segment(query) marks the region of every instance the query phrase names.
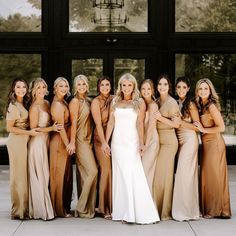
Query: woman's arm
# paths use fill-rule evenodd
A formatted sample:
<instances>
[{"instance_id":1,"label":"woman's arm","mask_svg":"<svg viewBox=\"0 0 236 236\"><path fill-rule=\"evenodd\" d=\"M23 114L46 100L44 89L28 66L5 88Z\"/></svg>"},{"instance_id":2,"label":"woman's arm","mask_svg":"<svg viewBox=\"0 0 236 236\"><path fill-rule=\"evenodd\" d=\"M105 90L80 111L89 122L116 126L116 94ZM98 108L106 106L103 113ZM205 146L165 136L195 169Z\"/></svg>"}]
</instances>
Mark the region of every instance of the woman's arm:
<instances>
[{"instance_id":1,"label":"woman's arm","mask_svg":"<svg viewBox=\"0 0 236 236\"><path fill-rule=\"evenodd\" d=\"M80 104L78 99L77 98L73 98L69 104L70 119L71 127L70 138L70 142L67 148L67 150L71 156L74 152L75 154L75 146L76 134L77 126L78 116L80 108Z\"/></svg>"},{"instance_id":2,"label":"woman's arm","mask_svg":"<svg viewBox=\"0 0 236 236\"><path fill-rule=\"evenodd\" d=\"M93 119L95 123L98 135L102 144L106 142L105 139L104 131L102 125L102 120L100 108L100 102L99 100L95 98L92 102L91 105L91 111Z\"/></svg>"},{"instance_id":3,"label":"woman's arm","mask_svg":"<svg viewBox=\"0 0 236 236\"><path fill-rule=\"evenodd\" d=\"M65 113L65 109L63 105L61 103L57 102L53 102L53 105L51 107L51 114L55 122L56 122L64 126ZM69 142L65 128L63 127L64 128L60 131L60 135L63 142L66 147L68 146Z\"/></svg>"},{"instance_id":4,"label":"woman's arm","mask_svg":"<svg viewBox=\"0 0 236 236\"><path fill-rule=\"evenodd\" d=\"M145 143L145 147L147 147L149 144L152 138L153 130L156 129L156 125L155 112L159 111L158 110L158 106L154 101L151 105L150 103L149 118L147 131Z\"/></svg>"},{"instance_id":5,"label":"woman's arm","mask_svg":"<svg viewBox=\"0 0 236 236\"><path fill-rule=\"evenodd\" d=\"M139 110L137 120L137 129L139 137L139 139L140 153L142 154L144 147L144 122L146 107L146 105L143 99L140 99L139 104Z\"/></svg>"}]
</instances>

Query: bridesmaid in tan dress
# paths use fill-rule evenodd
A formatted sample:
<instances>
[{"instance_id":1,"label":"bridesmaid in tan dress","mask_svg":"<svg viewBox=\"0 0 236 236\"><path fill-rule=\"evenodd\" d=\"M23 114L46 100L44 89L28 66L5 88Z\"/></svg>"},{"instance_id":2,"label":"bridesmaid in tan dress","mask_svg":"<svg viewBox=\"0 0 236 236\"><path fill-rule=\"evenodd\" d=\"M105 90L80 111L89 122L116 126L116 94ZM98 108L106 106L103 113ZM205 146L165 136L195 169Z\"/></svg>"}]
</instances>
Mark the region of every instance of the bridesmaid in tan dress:
<instances>
[{"instance_id":1,"label":"bridesmaid in tan dress","mask_svg":"<svg viewBox=\"0 0 236 236\"><path fill-rule=\"evenodd\" d=\"M112 185L111 183L112 179L111 164L111 160L109 156L104 155L102 150L102 146L105 142L105 134L107 125L109 118L109 113L111 102L113 97L110 93L111 87L110 78L105 76L98 80L98 84L97 87L99 95L92 101L91 108L92 115L96 126L94 133L94 146L95 154L100 170L99 182L98 189L99 197L98 212L102 214L105 219L111 219L112 201Z\"/></svg>"},{"instance_id":2,"label":"bridesmaid in tan dress","mask_svg":"<svg viewBox=\"0 0 236 236\"><path fill-rule=\"evenodd\" d=\"M58 77L54 83L54 95L53 101L51 105L51 114L53 122L57 122L57 123L65 126L60 132L52 132L50 140L50 194L55 216L62 217L71 217L70 208L72 193L73 174L72 169L72 159L67 150L69 143L68 133L69 121L69 111L68 106L64 98L65 96L70 94L69 91L70 87L68 81L62 77Z\"/></svg>"},{"instance_id":3,"label":"bridesmaid in tan dress","mask_svg":"<svg viewBox=\"0 0 236 236\"><path fill-rule=\"evenodd\" d=\"M48 94L47 85L45 81L41 77L31 83L30 90L32 101L30 108L29 113L30 128L34 128L38 127L40 134L36 136L31 138L28 144L28 162L29 184L29 214L30 218L38 219L49 220L54 218L54 214L51 202L49 191L49 174L48 151L48 145L49 139L48 132L53 131L58 131L63 128L61 125L54 124L53 126L50 126L51 117L50 116L50 106L48 102L43 97Z\"/></svg>"},{"instance_id":4,"label":"bridesmaid in tan dress","mask_svg":"<svg viewBox=\"0 0 236 236\"><path fill-rule=\"evenodd\" d=\"M160 147L157 159L154 180L153 187L154 195L154 199L156 203L161 220L167 220L172 218L171 214L172 206L173 188L174 170L174 166L175 156L177 152L178 148L178 141L176 136L175 129L179 127L178 123L172 120L174 116L178 116L180 114L178 105L175 99L170 96L171 90L171 83L167 75L161 75L157 82L157 89L160 96L158 100L159 110L156 114L157 122L157 128L159 136L160 142Z\"/></svg>"},{"instance_id":5,"label":"bridesmaid in tan dress","mask_svg":"<svg viewBox=\"0 0 236 236\"><path fill-rule=\"evenodd\" d=\"M224 122L220 112L219 98L212 83L209 79L202 79L197 82L195 91L196 97L196 102L199 110L201 123L199 122L195 122L196 126L202 134L201 136L203 149L202 152L200 185L201 189L200 197L201 201L201 209L203 217L208 218L218 217L227 218L231 218L230 200L228 179L225 142L221 134L225 128Z\"/></svg>"},{"instance_id":6,"label":"bridesmaid in tan dress","mask_svg":"<svg viewBox=\"0 0 236 236\"><path fill-rule=\"evenodd\" d=\"M87 96L87 94L89 87L87 77L83 75L77 75L74 80L74 85L75 97L71 101L69 105L71 122L72 125L71 130L71 139L69 148L69 152L76 152L77 179L78 200L75 212L75 216L86 218L93 218L95 214L96 193L97 177L98 172L96 163L92 149L92 142L93 122L91 113L90 108L90 102Z\"/></svg>"},{"instance_id":7,"label":"bridesmaid in tan dress","mask_svg":"<svg viewBox=\"0 0 236 236\"><path fill-rule=\"evenodd\" d=\"M142 162L144 170L147 180L152 196L153 196L153 182L156 164L156 160L159 149L159 138L156 127L156 120L154 115L157 110L158 112L158 106L156 102L156 100L154 96L154 86L152 80L147 79L142 82L140 88L141 95L145 102L146 106L145 118L144 123L144 139L145 144L142 155Z\"/></svg>"},{"instance_id":8,"label":"bridesmaid in tan dress","mask_svg":"<svg viewBox=\"0 0 236 236\"><path fill-rule=\"evenodd\" d=\"M11 201L12 205L11 210L11 219L27 219L29 216L28 208L29 204L28 199L28 188L27 165L27 145L30 134L32 137L40 133L36 129L28 130L29 125L28 122L28 111L26 110L28 99L27 93L28 87L27 83L22 79L15 79L12 84L8 95L8 99L6 119L6 126L9 136L6 144L8 149L10 169L10 183Z\"/></svg>"},{"instance_id":9,"label":"bridesmaid in tan dress","mask_svg":"<svg viewBox=\"0 0 236 236\"><path fill-rule=\"evenodd\" d=\"M184 77L179 77L176 82L176 92L179 98L178 102L180 110L181 110L182 118L178 117L175 118L179 120L180 126L176 131L179 143L177 172L176 170L173 196L172 215L173 218L178 221L183 221L194 220L199 219L200 214L199 209L198 177L198 145L199 147L198 139L196 131L198 131L192 122L199 121L199 116L197 108L195 104L191 101L189 96L190 84L188 78Z\"/></svg>"}]
</instances>

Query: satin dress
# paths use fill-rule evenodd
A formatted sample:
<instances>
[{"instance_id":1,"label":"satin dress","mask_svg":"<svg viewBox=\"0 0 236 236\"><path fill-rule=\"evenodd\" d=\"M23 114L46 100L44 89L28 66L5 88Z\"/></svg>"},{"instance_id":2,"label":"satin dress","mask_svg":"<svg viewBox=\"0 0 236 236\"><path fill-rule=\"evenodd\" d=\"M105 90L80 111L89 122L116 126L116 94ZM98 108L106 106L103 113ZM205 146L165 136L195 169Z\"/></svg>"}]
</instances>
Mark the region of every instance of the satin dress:
<instances>
[{"instance_id":1,"label":"satin dress","mask_svg":"<svg viewBox=\"0 0 236 236\"><path fill-rule=\"evenodd\" d=\"M29 205L28 198L28 184L27 161L27 144L29 139L29 135L9 133L9 135L6 144L9 156L10 172L10 183L11 201L12 205L11 210L11 219L25 219L29 217L28 212ZM28 112L21 103L15 102L15 104L10 103L8 109L7 115L6 116L6 120L14 120L15 122L14 126L21 129L28 129L29 124L28 123Z\"/></svg>"},{"instance_id":2,"label":"satin dress","mask_svg":"<svg viewBox=\"0 0 236 236\"><path fill-rule=\"evenodd\" d=\"M202 142L202 151L201 168L200 189L201 207L202 215L205 216L206 215L214 217L231 217L230 200L227 165L226 156L226 149L224 139L220 133L213 133L211 134L204 134L201 136ZM201 123L205 128L215 126L214 121L210 114L211 113L204 112L200 117Z\"/></svg>"},{"instance_id":3,"label":"satin dress","mask_svg":"<svg viewBox=\"0 0 236 236\"><path fill-rule=\"evenodd\" d=\"M102 143L101 142L96 128L95 127L94 134L94 144L95 156L97 160L99 166L100 176L99 174L98 197L98 209L99 213L101 213L105 215L107 214L111 214L112 206L112 177L111 162L111 158L109 157L105 157L102 151L101 147ZM112 96L107 97L109 98L104 97L100 95L94 99L99 99L100 104L101 120L102 125L104 134L106 133L106 129L109 118L109 114L111 102L112 100Z\"/></svg>"},{"instance_id":4,"label":"satin dress","mask_svg":"<svg viewBox=\"0 0 236 236\"><path fill-rule=\"evenodd\" d=\"M112 163L112 201L113 205L112 216L112 220L119 220L131 223L147 224L159 221L159 216L152 198L143 168L139 151L139 139L136 125L137 117L137 113L132 107L128 108L120 108L116 107L114 111L115 122L111 145Z\"/></svg>"},{"instance_id":5,"label":"satin dress","mask_svg":"<svg viewBox=\"0 0 236 236\"><path fill-rule=\"evenodd\" d=\"M174 220L181 221L195 220L199 219L200 214L199 207L199 202L198 179L198 150L199 144L197 134L194 130L189 129L181 127L176 130L179 143L178 156L178 161L177 168L175 176L174 190L173 195L172 216ZM183 119L186 122L192 123L191 117L189 116Z\"/></svg>"},{"instance_id":6,"label":"satin dress","mask_svg":"<svg viewBox=\"0 0 236 236\"><path fill-rule=\"evenodd\" d=\"M49 141L48 137L49 137L48 133L41 132L40 134L31 138L28 144L28 162L29 184L29 214L30 218L38 219L49 220L54 218L54 214L49 192L49 172L48 147ZM50 125L50 113L39 108L39 114L38 127L46 127Z\"/></svg>"},{"instance_id":7,"label":"satin dress","mask_svg":"<svg viewBox=\"0 0 236 236\"><path fill-rule=\"evenodd\" d=\"M96 193L97 179L98 172L96 163L92 148L92 144L93 122L92 117L90 109L90 101L86 99L80 99L80 110L78 115L76 135L76 155L77 177L77 181L78 201L76 206L75 215L84 218L93 218L95 214Z\"/></svg>"},{"instance_id":8,"label":"satin dress","mask_svg":"<svg viewBox=\"0 0 236 236\"><path fill-rule=\"evenodd\" d=\"M67 217L70 213L70 209L72 194L73 175L72 164L72 158L68 154L66 147L61 138L60 133L56 132L51 132L50 143L50 194L55 216L62 217ZM69 138L69 110L67 104L63 103L63 105L65 108L64 123L64 127ZM53 116L52 119L54 123L56 120Z\"/></svg>"},{"instance_id":9,"label":"satin dress","mask_svg":"<svg viewBox=\"0 0 236 236\"><path fill-rule=\"evenodd\" d=\"M175 155L176 155L178 148L178 141L176 136L175 129L170 126L158 121L157 124L157 128L159 136L160 144L159 152L157 157L156 166L153 185L154 199L158 209L159 215L160 213L161 220L168 220L173 218L171 212L172 208L173 192L174 170ZM169 96L166 100L161 107L159 104L159 110L163 117L170 118L175 115L179 115L179 108L176 100Z\"/></svg>"}]
</instances>

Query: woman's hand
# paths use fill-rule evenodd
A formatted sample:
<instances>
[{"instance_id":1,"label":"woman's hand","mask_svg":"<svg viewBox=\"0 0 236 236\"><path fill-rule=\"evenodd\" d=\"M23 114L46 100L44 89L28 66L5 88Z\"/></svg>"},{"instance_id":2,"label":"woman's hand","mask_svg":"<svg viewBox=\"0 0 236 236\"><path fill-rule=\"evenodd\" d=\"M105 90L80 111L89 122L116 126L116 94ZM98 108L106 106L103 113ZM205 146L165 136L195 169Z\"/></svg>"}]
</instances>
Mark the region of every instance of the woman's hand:
<instances>
[{"instance_id":1,"label":"woman's hand","mask_svg":"<svg viewBox=\"0 0 236 236\"><path fill-rule=\"evenodd\" d=\"M57 124L57 122L55 122L52 126L53 131L58 132L59 132L65 127L61 124Z\"/></svg>"},{"instance_id":2,"label":"woman's hand","mask_svg":"<svg viewBox=\"0 0 236 236\"><path fill-rule=\"evenodd\" d=\"M193 123L196 128L202 133L205 133L205 129L204 128L200 122L201 121L194 121Z\"/></svg>"},{"instance_id":3,"label":"woman's hand","mask_svg":"<svg viewBox=\"0 0 236 236\"><path fill-rule=\"evenodd\" d=\"M32 136L36 136L40 134L40 130L39 132L40 128L34 128L30 130L29 135Z\"/></svg>"},{"instance_id":4,"label":"woman's hand","mask_svg":"<svg viewBox=\"0 0 236 236\"><path fill-rule=\"evenodd\" d=\"M182 124L182 120L180 116L173 116L171 119L172 121L178 125L181 125Z\"/></svg>"},{"instance_id":5,"label":"woman's hand","mask_svg":"<svg viewBox=\"0 0 236 236\"><path fill-rule=\"evenodd\" d=\"M110 157L111 155L111 151L109 145L106 143L102 143L102 144L101 148L103 153L106 157Z\"/></svg>"},{"instance_id":6,"label":"woman's hand","mask_svg":"<svg viewBox=\"0 0 236 236\"><path fill-rule=\"evenodd\" d=\"M75 143L69 143L66 147L66 149L69 155L71 155L75 153Z\"/></svg>"}]
</instances>

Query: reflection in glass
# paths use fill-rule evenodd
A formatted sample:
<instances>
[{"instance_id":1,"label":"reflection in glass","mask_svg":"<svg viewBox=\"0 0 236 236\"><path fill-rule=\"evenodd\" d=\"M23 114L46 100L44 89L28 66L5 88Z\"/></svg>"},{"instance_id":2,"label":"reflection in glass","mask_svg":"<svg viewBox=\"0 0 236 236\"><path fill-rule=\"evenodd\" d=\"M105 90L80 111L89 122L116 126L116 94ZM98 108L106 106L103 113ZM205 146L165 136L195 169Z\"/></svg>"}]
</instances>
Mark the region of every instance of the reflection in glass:
<instances>
[{"instance_id":1,"label":"reflection in glass","mask_svg":"<svg viewBox=\"0 0 236 236\"><path fill-rule=\"evenodd\" d=\"M208 78L212 81L221 100L221 107L226 127L225 134L229 135L233 135L234 145L236 142L236 97L235 93L236 89L236 54L176 54L175 59L176 64L175 67L175 72L176 78L185 75L190 78L192 86L191 90L193 97L196 82L202 78Z\"/></svg>"},{"instance_id":2,"label":"reflection in glass","mask_svg":"<svg viewBox=\"0 0 236 236\"><path fill-rule=\"evenodd\" d=\"M88 78L89 82L89 96L96 96L97 94L97 81L103 74L103 59L91 58L89 59L80 59L72 60L72 78L80 74L83 74Z\"/></svg>"},{"instance_id":3,"label":"reflection in glass","mask_svg":"<svg viewBox=\"0 0 236 236\"><path fill-rule=\"evenodd\" d=\"M178 32L236 32L236 0L207 0L203 1L199 0L175 0L175 31Z\"/></svg>"},{"instance_id":4,"label":"reflection in glass","mask_svg":"<svg viewBox=\"0 0 236 236\"><path fill-rule=\"evenodd\" d=\"M42 0L0 0L0 32L41 32L41 12L42 8L41 4Z\"/></svg>"},{"instance_id":5,"label":"reflection in glass","mask_svg":"<svg viewBox=\"0 0 236 236\"><path fill-rule=\"evenodd\" d=\"M147 32L147 18L148 0L138 0L134 1L124 0L69 0L69 32Z\"/></svg>"},{"instance_id":6,"label":"reflection in glass","mask_svg":"<svg viewBox=\"0 0 236 236\"><path fill-rule=\"evenodd\" d=\"M37 77L41 77L41 55L37 54L0 54L0 92L0 146L4 144L7 138L2 138L7 136L5 118L5 106L7 101L7 97L12 81L16 78L22 78L29 82L33 79Z\"/></svg>"},{"instance_id":7,"label":"reflection in glass","mask_svg":"<svg viewBox=\"0 0 236 236\"><path fill-rule=\"evenodd\" d=\"M114 81L115 89L117 89L117 86L119 78L125 73L130 73L137 79L138 85L145 77L145 59L126 59L120 58L114 60Z\"/></svg>"}]
</instances>

